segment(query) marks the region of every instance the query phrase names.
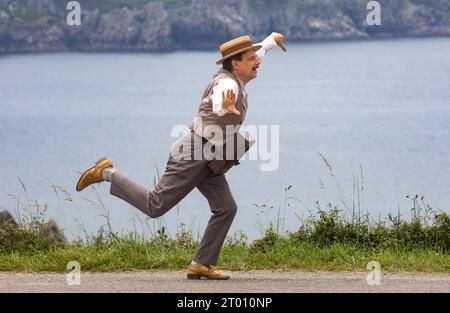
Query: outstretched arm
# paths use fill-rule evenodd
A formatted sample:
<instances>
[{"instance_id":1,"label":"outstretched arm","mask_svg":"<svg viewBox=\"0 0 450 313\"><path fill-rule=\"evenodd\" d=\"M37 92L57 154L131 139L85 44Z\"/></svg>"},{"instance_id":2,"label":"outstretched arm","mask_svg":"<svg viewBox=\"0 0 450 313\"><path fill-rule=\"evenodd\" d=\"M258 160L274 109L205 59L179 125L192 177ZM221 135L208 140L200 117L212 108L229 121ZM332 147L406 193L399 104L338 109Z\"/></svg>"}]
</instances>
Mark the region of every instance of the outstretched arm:
<instances>
[{"instance_id":1,"label":"outstretched arm","mask_svg":"<svg viewBox=\"0 0 450 313\"><path fill-rule=\"evenodd\" d=\"M262 45L262 48L256 52L256 54L261 61L264 58L268 51L269 51L278 46L285 52L287 52L287 49L284 44L284 39L285 39L284 35L274 32L273 33L260 43L258 44Z\"/></svg>"}]
</instances>

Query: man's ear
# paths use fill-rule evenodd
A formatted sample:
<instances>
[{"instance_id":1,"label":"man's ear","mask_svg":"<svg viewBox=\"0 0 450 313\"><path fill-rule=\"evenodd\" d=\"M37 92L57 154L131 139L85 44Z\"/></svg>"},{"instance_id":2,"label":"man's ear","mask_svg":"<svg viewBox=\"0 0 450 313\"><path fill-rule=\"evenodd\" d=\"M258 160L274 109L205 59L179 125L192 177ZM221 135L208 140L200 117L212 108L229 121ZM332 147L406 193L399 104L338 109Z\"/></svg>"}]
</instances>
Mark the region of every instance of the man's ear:
<instances>
[{"instance_id":1,"label":"man's ear","mask_svg":"<svg viewBox=\"0 0 450 313\"><path fill-rule=\"evenodd\" d=\"M238 65L238 61L236 60L232 60L231 62L233 69L237 69Z\"/></svg>"}]
</instances>

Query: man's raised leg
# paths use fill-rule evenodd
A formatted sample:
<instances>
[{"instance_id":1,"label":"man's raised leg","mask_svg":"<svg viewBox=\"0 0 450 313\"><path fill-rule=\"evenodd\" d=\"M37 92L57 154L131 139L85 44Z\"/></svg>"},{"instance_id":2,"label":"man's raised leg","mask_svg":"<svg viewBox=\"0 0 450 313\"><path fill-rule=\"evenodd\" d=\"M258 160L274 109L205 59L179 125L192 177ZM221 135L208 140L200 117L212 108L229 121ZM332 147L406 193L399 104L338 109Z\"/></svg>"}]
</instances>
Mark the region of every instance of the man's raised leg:
<instances>
[{"instance_id":1,"label":"man's raised leg","mask_svg":"<svg viewBox=\"0 0 450 313\"><path fill-rule=\"evenodd\" d=\"M157 218L162 216L177 204L191 192L210 172L205 160L185 160L175 159L171 157L168 162L166 170L157 185L154 191L148 189L137 184L131 180L117 172L112 175L112 179L110 191L111 194L127 202L152 218Z\"/></svg>"}]
</instances>

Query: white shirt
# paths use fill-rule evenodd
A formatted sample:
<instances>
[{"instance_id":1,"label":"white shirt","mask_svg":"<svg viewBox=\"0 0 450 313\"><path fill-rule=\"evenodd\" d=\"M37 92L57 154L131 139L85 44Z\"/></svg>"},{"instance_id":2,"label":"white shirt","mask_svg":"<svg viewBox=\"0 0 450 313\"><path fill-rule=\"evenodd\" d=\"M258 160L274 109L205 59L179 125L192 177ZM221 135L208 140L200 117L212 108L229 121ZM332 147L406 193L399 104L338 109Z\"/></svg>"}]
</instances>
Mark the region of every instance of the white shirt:
<instances>
[{"instance_id":1,"label":"white shirt","mask_svg":"<svg viewBox=\"0 0 450 313\"><path fill-rule=\"evenodd\" d=\"M230 112L222 108L222 92L226 94L229 89L233 90L237 98L239 87L235 80L228 78L220 79L218 83L213 89L212 99L213 101L213 112L220 116L230 113ZM276 47L277 45L276 41L274 40L272 36L268 36L265 40L258 44L262 46L258 51L255 52L258 58L262 61L266 54L266 53ZM243 91L245 96L246 93L245 88Z\"/></svg>"}]
</instances>

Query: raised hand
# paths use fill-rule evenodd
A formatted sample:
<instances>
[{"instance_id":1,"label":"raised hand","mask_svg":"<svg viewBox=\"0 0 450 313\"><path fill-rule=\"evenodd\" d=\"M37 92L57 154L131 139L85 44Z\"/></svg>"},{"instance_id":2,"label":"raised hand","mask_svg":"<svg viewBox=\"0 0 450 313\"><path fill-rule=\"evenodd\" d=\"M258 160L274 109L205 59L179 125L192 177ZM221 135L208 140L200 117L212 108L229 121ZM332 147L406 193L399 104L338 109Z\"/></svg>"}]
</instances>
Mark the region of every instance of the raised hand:
<instances>
[{"instance_id":1,"label":"raised hand","mask_svg":"<svg viewBox=\"0 0 450 313\"><path fill-rule=\"evenodd\" d=\"M279 47L285 52L287 52L287 49L284 43L285 36L280 33L273 32L271 35L272 37L276 42Z\"/></svg>"},{"instance_id":2,"label":"raised hand","mask_svg":"<svg viewBox=\"0 0 450 313\"><path fill-rule=\"evenodd\" d=\"M237 109L235 105L236 100L236 96L233 90L229 89L225 95L225 92L222 92L222 107L229 112L234 114L238 116L242 115L241 114Z\"/></svg>"}]
</instances>

